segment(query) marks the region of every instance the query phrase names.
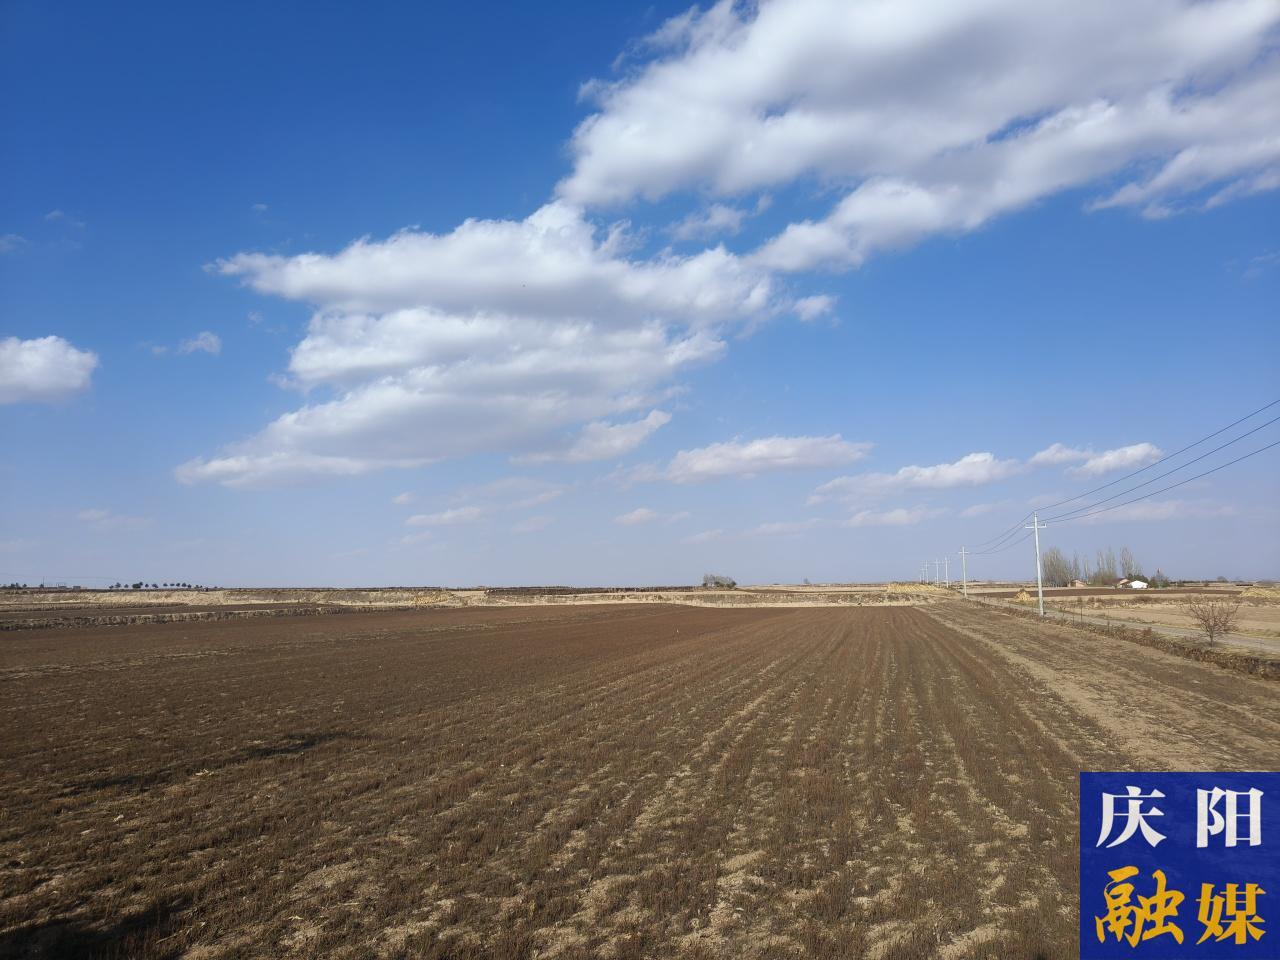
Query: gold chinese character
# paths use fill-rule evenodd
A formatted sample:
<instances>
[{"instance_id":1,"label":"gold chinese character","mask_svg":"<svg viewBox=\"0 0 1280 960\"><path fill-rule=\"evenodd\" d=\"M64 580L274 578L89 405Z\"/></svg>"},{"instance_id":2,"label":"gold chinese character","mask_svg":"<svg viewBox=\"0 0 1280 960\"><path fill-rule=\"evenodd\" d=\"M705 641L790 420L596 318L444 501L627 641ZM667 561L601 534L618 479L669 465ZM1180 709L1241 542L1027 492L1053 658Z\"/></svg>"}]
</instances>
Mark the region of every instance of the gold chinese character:
<instances>
[{"instance_id":1,"label":"gold chinese character","mask_svg":"<svg viewBox=\"0 0 1280 960\"><path fill-rule=\"evenodd\" d=\"M1185 898L1181 892L1166 889L1166 875L1160 870L1153 871L1152 876L1156 882L1156 892L1150 897L1137 896L1137 906L1132 901L1135 889L1128 880L1139 873L1138 868L1129 865L1110 872L1111 882L1105 886L1104 895L1108 908L1105 917L1095 917L1096 931L1099 942L1105 942L1107 933L1114 935L1116 941L1126 940L1131 945L1168 933L1180 945L1183 941L1183 934L1179 926L1171 921L1177 916L1177 908Z\"/></svg>"},{"instance_id":2,"label":"gold chinese character","mask_svg":"<svg viewBox=\"0 0 1280 960\"><path fill-rule=\"evenodd\" d=\"M1219 942L1233 937L1236 944L1245 944L1250 936L1257 941L1266 932L1259 927L1265 921L1257 916L1257 897L1266 892L1255 883L1247 883L1242 894L1238 884L1227 884L1223 895L1214 895L1213 885L1205 883L1202 887L1199 903L1198 920L1206 929L1196 944L1202 943L1212 935ZM1224 927L1223 916L1230 919Z\"/></svg>"}]
</instances>

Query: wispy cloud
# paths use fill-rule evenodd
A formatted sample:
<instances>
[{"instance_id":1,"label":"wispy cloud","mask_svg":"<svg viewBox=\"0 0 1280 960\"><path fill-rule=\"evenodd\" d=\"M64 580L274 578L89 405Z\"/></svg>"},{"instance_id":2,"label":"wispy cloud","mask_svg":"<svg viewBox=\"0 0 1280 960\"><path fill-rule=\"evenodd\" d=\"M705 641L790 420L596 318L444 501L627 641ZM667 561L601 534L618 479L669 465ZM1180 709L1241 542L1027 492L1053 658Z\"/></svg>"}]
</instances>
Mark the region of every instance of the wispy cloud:
<instances>
[{"instance_id":1,"label":"wispy cloud","mask_svg":"<svg viewBox=\"0 0 1280 960\"><path fill-rule=\"evenodd\" d=\"M537 515L529 517L514 524L512 528L513 532L519 534L529 534L541 531L545 529L554 523L554 517L543 515Z\"/></svg>"},{"instance_id":2,"label":"wispy cloud","mask_svg":"<svg viewBox=\"0 0 1280 960\"><path fill-rule=\"evenodd\" d=\"M614 522L619 525L630 526L653 523L674 523L688 518L690 514L686 511L670 513L662 513L646 507L640 507L615 517Z\"/></svg>"},{"instance_id":3,"label":"wispy cloud","mask_svg":"<svg viewBox=\"0 0 1280 960\"><path fill-rule=\"evenodd\" d=\"M713 542L722 539L724 535L724 530L716 528L699 532L683 538L681 542L686 544L695 545Z\"/></svg>"},{"instance_id":4,"label":"wispy cloud","mask_svg":"<svg viewBox=\"0 0 1280 960\"><path fill-rule=\"evenodd\" d=\"M835 500L849 501L870 497L879 497L910 490L941 490L959 487L984 485L1014 476L1025 468L1017 459L999 460L990 452L975 452L967 455L954 462L923 466L906 466L893 473L867 473L836 478L819 486L809 498L810 505Z\"/></svg>"},{"instance_id":5,"label":"wispy cloud","mask_svg":"<svg viewBox=\"0 0 1280 960\"><path fill-rule=\"evenodd\" d=\"M181 342L177 348L177 353L184 355L200 352L216 355L220 354L222 347L221 338L215 333L208 331L202 331L195 336Z\"/></svg>"},{"instance_id":6,"label":"wispy cloud","mask_svg":"<svg viewBox=\"0 0 1280 960\"><path fill-rule=\"evenodd\" d=\"M750 478L763 473L815 469L846 464L864 458L872 444L846 441L838 434L827 436L774 436L753 440L734 440L678 452L667 467L657 475L678 484L695 483L712 479L732 476Z\"/></svg>"},{"instance_id":7,"label":"wispy cloud","mask_svg":"<svg viewBox=\"0 0 1280 960\"><path fill-rule=\"evenodd\" d=\"M948 512L943 508L933 508L919 506L912 508L897 508L884 511L862 510L851 516L844 524L850 527L887 526L910 526L943 516Z\"/></svg>"},{"instance_id":8,"label":"wispy cloud","mask_svg":"<svg viewBox=\"0 0 1280 960\"><path fill-rule=\"evenodd\" d=\"M152 522L150 517L126 515L99 508L91 508L77 512L77 519L99 530L114 530L146 526Z\"/></svg>"},{"instance_id":9,"label":"wispy cloud","mask_svg":"<svg viewBox=\"0 0 1280 960\"><path fill-rule=\"evenodd\" d=\"M618 458L634 450L652 434L671 420L671 416L662 410L653 410L645 417L634 421L618 423L595 421L584 426L575 438L562 449L515 457L517 462L547 462L558 461L577 463Z\"/></svg>"},{"instance_id":10,"label":"wispy cloud","mask_svg":"<svg viewBox=\"0 0 1280 960\"><path fill-rule=\"evenodd\" d=\"M485 511L477 505L450 509L434 513L413 515L406 520L406 525L418 527L432 527L456 525L476 522L484 516Z\"/></svg>"},{"instance_id":11,"label":"wispy cloud","mask_svg":"<svg viewBox=\"0 0 1280 960\"><path fill-rule=\"evenodd\" d=\"M1155 522L1188 519L1208 519L1235 516L1239 512L1235 506L1206 500L1189 500L1170 499L1166 500L1150 500L1127 505L1090 517L1081 518L1080 522L1087 525L1123 522Z\"/></svg>"},{"instance_id":12,"label":"wispy cloud","mask_svg":"<svg viewBox=\"0 0 1280 960\"><path fill-rule=\"evenodd\" d=\"M779 536L792 535L807 531L823 525L825 523L815 517L803 520L789 521L777 521L763 523L747 531L748 536Z\"/></svg>"}]
</instances>

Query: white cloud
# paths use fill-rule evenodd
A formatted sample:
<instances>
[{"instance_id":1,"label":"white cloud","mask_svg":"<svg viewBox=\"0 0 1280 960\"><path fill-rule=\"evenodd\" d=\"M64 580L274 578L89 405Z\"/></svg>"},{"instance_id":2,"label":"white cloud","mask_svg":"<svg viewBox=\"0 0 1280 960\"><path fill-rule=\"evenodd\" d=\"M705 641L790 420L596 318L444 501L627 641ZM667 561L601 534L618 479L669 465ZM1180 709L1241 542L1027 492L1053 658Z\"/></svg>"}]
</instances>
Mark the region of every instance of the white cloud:
<instances>
[{"instance_id":1,"label":"white cloud","mask_svg":"<svg viewBox=\"0 0 1280 960\"><path fill-rule=\"evenodd\" d=\"M912 508L897 508L884 511L863 510L855 513L844 524L851 527L876 526L909 526L944 515L948 511L944 509L919 506Z\"/></svg>"},{"instance_id":2,"label":"white cloud","mask_svg":"<svg viewBox=\"0 0 1280 960\"><path fill-rule=\"evenodd\" d=\"M703 531L689 536L682 539L682 543L693 545L703 544L716 541L723 537L724 531L718 528Z\"/></svg>"},{"instance_id":3,"label":"white cloud","mask_svg":"<svg viewBox=\"0 0 1280 960\"><path fill-rule=\"evenodd\" d=\"M18 234L14 233L0 234L0 255L11 253L16 251L25 246L27 242L25 238Z\"/></svg>"},{"instance_id":4,"label":"white cloud","mask_svg":"<svg viewBox=\"0 0 1280 960\"><path fill-rule=\"evenodd\" d=\"M769 522L763 523L748 531L748 535L755 536L768 536L791 535L800 533L822 525L822 521L815 518L811 518L806 520Z\"/></svg>"},{"instance_id":5,"label":"white cloud","mask_svg":"<svg viewBox=\"0 0 1280 960\"><path fill-rule=\"evenodd\" d=\"M661 476L676 483L691 483L727 476L749 477L768 472L821 468L849 463L865 457L872 444L849 442L836 434L822 437L808 436L774 436L748 441L735 440L678 452Z\"/></svg>"},{"instance_id":6,"label":"white cloud","mask_svg":"<svg viewBox=\"0 0 1280 960\"><path fill-rule=\"evenodd\" d=\"M517 510L545 504L560 497L566 490L566 486L535 478L512 476L460 490L454 497L457 502L479 504L486 510Z\"/></svg>"},{"instance_id":7,"label":"white cloud","mask_svg":"<svg viewBox=\"0 0 1280 960\"><path fill-rule=\"evenodd\" d=\"M95 353L77 349L58 335L27 340L11 337L0 340L0 404L25 402L40 403L57 402L88 388L94 370L100 361Z\"/></svg>"},{"instance_id":8,"label":"white cloud","mask_svg":"<svg viewBox=\"0 0 1280 960\"><path fill-rule=\"evenodd\" d=\"M771 198L767 195L761 195L753 209L717 203L711 204L704 209L690 214L669 229L675 239L683 241L706 239L721 234L736 234L740 231L745 220L766 210L771 204Z\"/></svg>"},{"instance_id":9,"label":"white cloud","mask_svg":"<svg viewBox=\"0 0 1280 960\"><path fill-rule=\"evenodd\" d=\"M447 526L475 522L485 515L485 511L479 506L465 506L428 514L417 514L410 517L406 520L406 525L425 527Z\"/></svg>"},{"instance_id":10,"label":"white cloud","mask_svg":"<svg viewBox=\"0 0 1280 960\"><path fill-rule=\"evenodd\" d=\"M210 268L238 278L260 292L318 305L305 338L293 349L288 371L296 387L326 393L219 456L186 464L185 476L241 484L269 480L256 466L264 458L346 457L372 469L491 450L526 456L557 451L565 429L600 421L599 434L615 424L607 419L650 406L679 374L724 352L723 332L790 311L795 304L776 291L767 273L718 247L687 256L664 253L647 260L626 259L627 238L621 226L601 232L568 204L555 202L520 222L469 220L446 235L405 230L384 241L360 240L336 254L271 255L245 252Z\"/></svg>"},{"instance_id":11,"label":"white cloud","mask_svg":"<svg viewBox=\"0 0 1280 960\"><path fill-rule=\"evenodd\" d=\"M175 477L184 484L213 481L233 487L263 486L289 483L319 477L355 477L391 466L408 468L425 465L431 461L424 458L374 461L346 456L315 454L302 451L276 451L259 453L230 454L210 460L198 458L175 468Z\"/></svg>"},{"instance_id":12,"label":"white cloud","mask_svg":"<svg viewBox=\"0 0 1280 960\"><path fill-rule=\"evenodd\" d=\"M797 317L805 322L810 322L833 312L836 302L836 298L829 295L816 295L802 298L795 302L793 310Z\"/></svg>"},{"instance_id":13,"label":"white cloud","mask_svg":"<svg viewBox=\"0 0 1280 960\"><path fill-rule=\"evenodd\" d=\"M669 524L687 519L690 515L688 511L683 511L666 514L645 507L641 507L615 517L614 522L620 525L630 526L660 522Z\"/></svg>"},{"instance_id":14,"label":"white cloud","mask_svg":"<svg viewBox=\"0 0 1280 960\"><path fill-rule=\"evenodd\" d=\"M545 529L551 525L554 521L553 517L542 515L536 515L520 521L513 525L512 530L514 533L523 534L535 533Z\"/></svg>"},{"instance_id":15,"label":"white cloud","mask_svg":"<svg viewBox=\"0 0 1280 960\"><path fill-rule=\"evenodd\" d=\"M406 491L397 495L392 498L392 503L398 505L407 505L414 501L414 494Z\"/></svg>"},{"instance_id":16,"label":"white cloud","mask_svg":"<svg viewBox=\"0 0 1280 960\"><path fill-rule=\"evenodd\" d=\"M1095 476L1125 468L1140 466L1160 459L1164 453L1152 443L1144 442L1098 453L1090 448L1072 448L1057 442L1032 456L1028 462L1033 466L1057 465L1071 463L1080 463L1069 472L1079 476Z\"/></svg>"},{"instance_id":17,"label":"white cloud","mask_svg":"<svg viewBox=\"0 0 1280 960\"><path fill-rule=\"evenodd\" d=\"M1160 459L1164 453L1152 443L1143 442L1091 455L1084 463L1070 471L1078 475L1089 477L1096 476L1122 469L1138 467Z\"/></svg>"},{"instance_id":18,"label":"white cloud","mask_svg":"<svg viewBox=\"0 0 1280 960\"><path fill-rule=\"evenodd\" d=\"M1072 448L1060 443L1054 443L1049 447L1034 454L1028 462L1033 466L1054 465L1079 462L1093 456L1093 451L1085 449Z\"/></svg>"},{"instance_id":19,"label":"white cloud","mask_svg":"<svg viewBox=\"0 0 1280 960\"><path fill-rule=\"evenodd\" d=\"M1138 204L1155 213L1197 192L1213 191L1206 205L1280 185L1280 73L1270 42L1280 11L1274 0L1137 0L1079 8L1044 0L867 0L799 0L740 5L724 0L706 11L693 10L669 21L651 39L652 60L615 82L589 86L600 107L573 135L574 168L558 190L577 204L602 205L696 189L725 199L810 177L854 187L825 219L794 224L761 251L759 262L781 269L856 265L874 250L901 247L934 232L967 230L1059 191L1138 173L1103 199L1103 205Z\"/></svg>"},{"instance_id":20,"label":"white cloud","mask_svg":"<svg viewBox=\"0 0 1280 960\"><path fill-rule=\"evenodd\" d=\"M671 232L676 240L693 240L704 239L720 234L735 234L740 231L743 221L750 214L747 210L722 204L712 204L704 210L687 216L672 227Z\"/></svg>"},{"instance_id":21,"label":"white cloud","mask_svg":"<svg viewBox=\"0 0 1280 960\"><path fill-rule=\"evenodd\" d=\"M670 421L670 415L660 410L653 410L646 417L633 421L615 424L602 421L591 422L584 426L571 444L561 451L552 451L524 456L516 459L529 462L546 462L550 461L583 462L617 458L630 452L641 444L654 432Z\"/></svg>"},{"instance_id":22,"label":"white cloud","mask_svg":"<svg viewBox=\"0 0 1280 960\"><path fill-rule=\"evenodd\" d=\"M620 525L629 526L653 522L661 518L661 514L649 508L641 507L615 517L614 522Z\"/></svg>"},{"instance_id":23,"label":"white cloud","mask_svg":"<svg viewBox=\"0 0 1280 960\"><path fill-rule=\"evenodd\" d=\"M999 460L990 452L975 452L967 455L952 463L945 463L928 466L904 466L894 473L867 473L836 478L819 486L808 500L812 504L833 500L853 500L870 496L880 496L915 489L948 489L958 487L984 485L1016 475L1024 468L1017 459Z\"/></svg>"},{"instance_id":24,"label":"white cloud","mask_svg":"<svg viewBox=\"0 0 1280 960\"><path fill-rule=\"evenodd\" d=\"M220 354L223 345L219 336L209 331L202 331L194 337L181 342L177 348L179 354L187 355L197 352L202 352L214 355Z\"/></svg>"},{"instance_id":25,"label":"white cloud","mask_svg":"<svg viewBox=\"0 0 1280 960\"><path fill-rule=\"evenodd\" d=\"M1280 265L1280 251L1268 251L1251 258L1246 266L1243 275L1249 279L1255 279L1270 270Z\"/></svg>"},{"instance_id":26,"label":"white cloud","mask_svg":"<svg viewBox=\"0 0 1280 960\"><path fill-rule=\"evenodd\" d=\"M99 530L115 530L145 526L151 522L151 518L147 517L126 515L99 508L80 510L77 514L77 519L94 527Z\"/></svg>"}]
</instances>

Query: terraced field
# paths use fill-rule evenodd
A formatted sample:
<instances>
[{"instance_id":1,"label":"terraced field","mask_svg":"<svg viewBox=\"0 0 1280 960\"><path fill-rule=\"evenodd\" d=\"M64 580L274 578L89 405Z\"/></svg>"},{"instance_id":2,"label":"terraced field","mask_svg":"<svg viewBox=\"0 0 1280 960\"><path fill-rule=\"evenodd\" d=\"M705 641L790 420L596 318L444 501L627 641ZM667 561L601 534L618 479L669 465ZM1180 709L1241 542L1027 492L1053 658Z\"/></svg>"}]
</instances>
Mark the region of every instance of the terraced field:
<instances>
[{"instance_id":1,"label":"terraced field","mask_svg":"<svg viewBox=\"0 0 1280 960\"><path fill-rule=\"evenodd\" d=\"M918 608L699 609L659 606L462 609L12 632L0 642L0 798L0 956L219 957L726 957L1068 957L1076 955L1076 777L1079 769L1280 768L1280 702L1275 686L1139 646L1018 620L954 601Z\"/></svg>"}]
</instances>

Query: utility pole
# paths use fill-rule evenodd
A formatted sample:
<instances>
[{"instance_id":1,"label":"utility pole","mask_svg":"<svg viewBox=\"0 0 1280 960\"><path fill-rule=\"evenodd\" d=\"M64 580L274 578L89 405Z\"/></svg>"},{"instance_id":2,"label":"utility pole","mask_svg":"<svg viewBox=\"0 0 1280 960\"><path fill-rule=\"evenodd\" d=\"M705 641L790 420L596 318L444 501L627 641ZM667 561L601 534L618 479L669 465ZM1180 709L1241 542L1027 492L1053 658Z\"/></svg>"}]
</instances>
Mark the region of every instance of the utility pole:
<instances>
[{"instance_id":1,"label":"utility pole","mask_svg":"<svg viewBox=\"0 0 1280 960\"><path fill-rule=\"evenodd\" d=\"M1039 538L1039 531L1046 528L1047 524L1041 524L1038 520L1038 513L1033 513L1033 524L1024 526L1024 528L1032 529L1034 533L1036 560L1036 571L1039 615L1044 618L1044 607L1041 560Z\"/></svg>"},{"instance_id":2,"label":"utility pole","mask_svg":"<svg viewBox=\"0 0 1280 960\"><path fill-rule=\"evenodd\" d=\"M949 556L944 558L946 574L945 572L945 584L948 589L950 588L949 569Z\"/></svg>"},{"instance_id":3,"label":"utility pole","mask_svg":"<svg viewBox=\"0 0 1280 960\"><path fill-rule=\"evenodd\" d=\"M928 576L927 572L928 566L927 560L926 562L922 563L922 571L921 584L927 584L928 580Z\"/></svg>"},{"instance_id":4,"label":"utility pole","mask_svg":"<svg viewBox=\"0 0 1280 960\"><path fill-rule=\"evenodd\" d=\"M967 576L966 553L966 549L962 546L960 549L959 553L962 565L962 588L963 596L967 598Z\"/></svg>"},{"instance_id":5,"label":"utility pole","mask_svg":"<svg viewBox=\"0 0 1280 960\"><path fill-rule=\"evenodd\" d=\"M942 568L942 560L934 560L935 576L935 585L941 586Z\"/></svg>"}]
</instances>

